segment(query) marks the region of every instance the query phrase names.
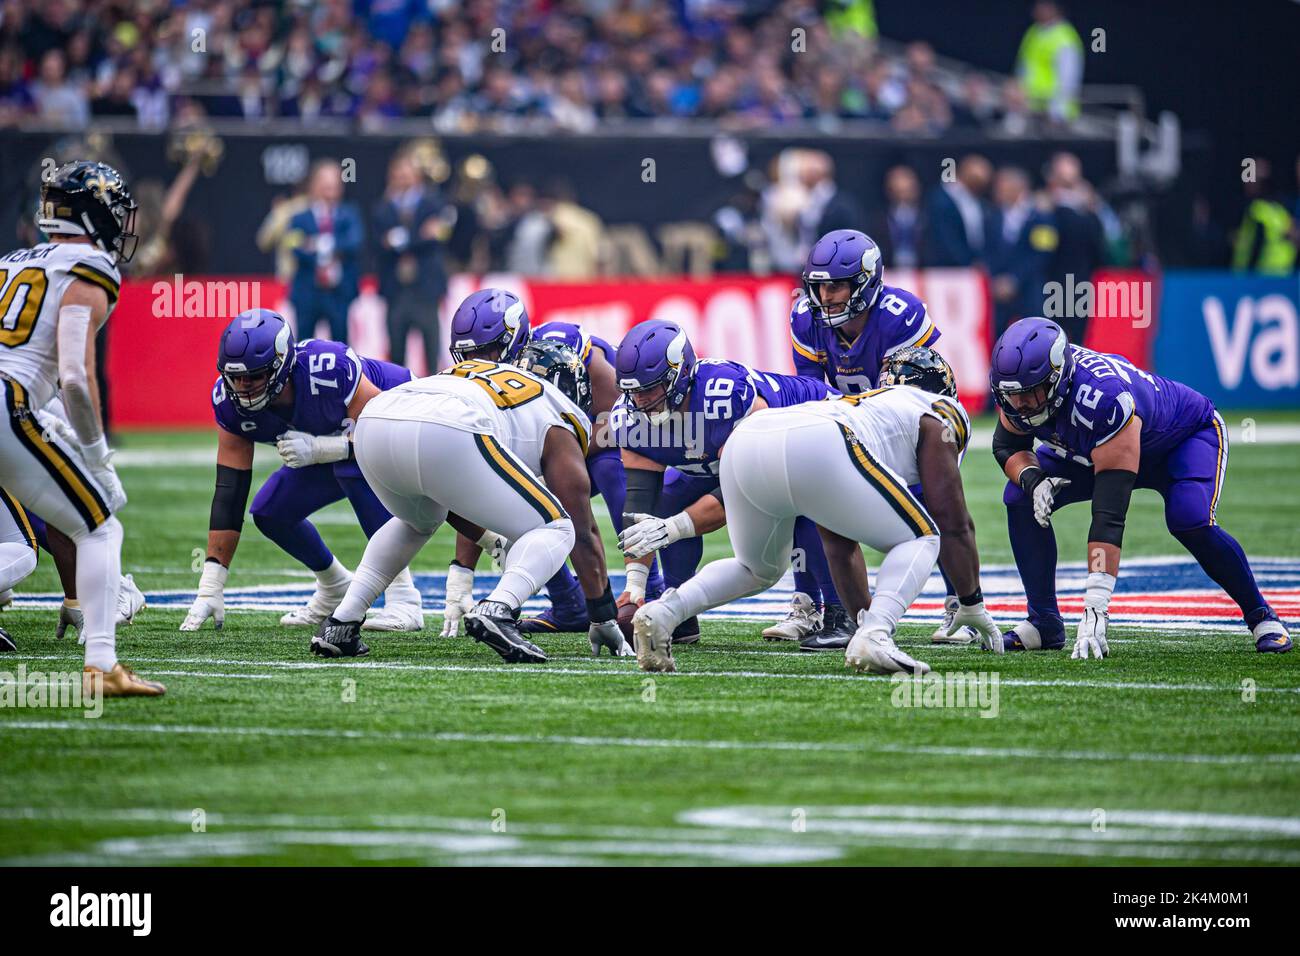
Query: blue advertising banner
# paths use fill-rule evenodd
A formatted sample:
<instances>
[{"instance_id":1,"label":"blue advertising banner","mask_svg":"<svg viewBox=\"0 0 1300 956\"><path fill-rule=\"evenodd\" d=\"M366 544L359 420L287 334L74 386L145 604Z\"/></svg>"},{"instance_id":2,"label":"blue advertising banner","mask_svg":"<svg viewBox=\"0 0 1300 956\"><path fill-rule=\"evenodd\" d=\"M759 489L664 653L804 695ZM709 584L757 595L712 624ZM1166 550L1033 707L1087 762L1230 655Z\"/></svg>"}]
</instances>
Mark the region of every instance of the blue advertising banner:
<instances>
[{"instance_id":1,"label":"blue advertising banner","mask_svg":"<svg viewBox=\"0 0 1300 956\"><path fill-rule=\"evenodd\" d=\"M1221 408L1300 408L1300 275L1286 278L1257 277L1227 272L1172 272L1163 275L1159 327L1156 338L1154 367L1158 374L1183 382L1208 396Z\"/></svg>"}]
</instances>

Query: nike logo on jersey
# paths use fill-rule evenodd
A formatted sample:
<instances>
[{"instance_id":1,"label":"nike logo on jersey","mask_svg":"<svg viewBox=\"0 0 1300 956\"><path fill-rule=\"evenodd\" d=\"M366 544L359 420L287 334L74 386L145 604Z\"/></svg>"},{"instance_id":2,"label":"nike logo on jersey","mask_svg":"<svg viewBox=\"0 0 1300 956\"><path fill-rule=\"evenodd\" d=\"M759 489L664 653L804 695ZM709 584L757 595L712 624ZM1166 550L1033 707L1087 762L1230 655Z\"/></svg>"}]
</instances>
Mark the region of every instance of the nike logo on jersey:
<instances>
[{"instance_id":1,"label":"nike logo on jersey","mask_svg":"<svg viewBox=\"0 0 1300 956\"><path fill-rule=\"evenodd\" d=\"M1114 425L1119 409L1117 407L1112 410L1112 413L1108 422L1108 425Z\"/></svg>"}]
</instances>

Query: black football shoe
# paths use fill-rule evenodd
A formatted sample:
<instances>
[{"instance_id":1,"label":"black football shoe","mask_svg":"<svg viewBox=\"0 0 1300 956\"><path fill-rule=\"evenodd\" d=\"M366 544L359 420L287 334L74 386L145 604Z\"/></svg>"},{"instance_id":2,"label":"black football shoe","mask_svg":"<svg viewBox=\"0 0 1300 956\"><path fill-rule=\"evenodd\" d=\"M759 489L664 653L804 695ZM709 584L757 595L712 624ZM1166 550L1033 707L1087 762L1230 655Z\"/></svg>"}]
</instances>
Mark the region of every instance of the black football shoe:
<instances>
[{"instance_id":1,"label":"black football shoe","mask_svg":"<svg viewBox=\"0 0 1300 956\"><path fill-rule=\"evenodd\" d=\"M331 615L322 622L310 645L311 652L318 656L335 658L340 657L358 657L367 655L370 649L360 638L361 621L351 622L340 622Z\"/></svg>"},{"instance_id":2,"label":"black football shoe","mask_svg":"<svg viewBox=\"0 0 1300 956\"><path fill-rule=\"evenodd\" d=\"M514 611L505 603L485 600L465 615L463 620L468 634L477 642L484 643L495 651L508 663L543 663L548 659L540 648L530 642L520 633Z\"/></svg>"},{"instance_id":3,"label":"black football shoe","mask_svg":"<svg viewBox=\"0 0 1300 956\"><path fill-rule=\"evenodd\" d=\"M4 628L0 628L0 653L15 652L17 648L15 643L10 635Z\"/></svg>"},{"instance_id":4,"label":"black football shoe","mask_svg":"<svg viewBox=\"0 0 1300 956\"><path fill-rule=\"evenodd\" d=\"M684 621L673 630L671 641L671 645L687 645L699 643L701 632L698 616L694 616Z\"/></svg>"},{"instance_id":5,"label":"black football shoe","mask_svg":"<svg viewBox=\"0 0 1300 956\"><path fill-rule=\"evenodd\" d=\"M821 627L800 642L800 650L813 652L842 650L846 649L855 632L856 628L844 607L839 604L826 604L823 609L823 621Z\"/></svg>"}]
</instances>

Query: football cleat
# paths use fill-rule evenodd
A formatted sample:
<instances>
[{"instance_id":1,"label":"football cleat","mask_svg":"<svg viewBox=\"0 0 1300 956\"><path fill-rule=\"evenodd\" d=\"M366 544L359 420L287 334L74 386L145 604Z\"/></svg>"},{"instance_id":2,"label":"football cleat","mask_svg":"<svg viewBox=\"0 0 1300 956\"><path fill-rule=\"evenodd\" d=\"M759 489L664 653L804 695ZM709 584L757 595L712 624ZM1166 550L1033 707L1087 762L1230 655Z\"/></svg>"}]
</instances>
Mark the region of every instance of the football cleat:
<instances>
[{"instance_id":1,"label":"football cleat","mask_svg":"<svg viewBox=\"0 0 1300 956\"><path fill-rule=\"evenodd\" d=\"M106 697L151 696L162 696L166 691L165 686L158 682L147 680L138 675L129 667L119 662L108 672L87 664L83 669L82 684L83 696L93 696L97 689Z\"/></svg>"},{"instance_id":2,"label":"football cleat","mask_svg":"<svg viewBox=\"0 0 1300 956\"><path fill-rule=\"evenodd\" d=\"M802 592L795 592L792 597L789 610L785 618L763 630L762 635L765 639L775 641L799 641L815 632L821 626L821 615L814 605L810 596Z\"/></svg>"},{"instance_id":3,"label":"football cleat","mask_svg":"<svg viewBox=\"0 0 1300 956\"><path fill-rule=\"evenodd\" d=\"M1037 627L1028 621L1024 621L1003 633L1004 650L1009 651L1040 650L1059 650L1065 647L1066 635L1063 628L1059 634L1047 638L1043 638Z\"/></svg>"},{"instance_id":4,"label":"football cleat","mask_svg":"<svg viewBox=\"0 0 1300 956\"><path fill-rule=\"evenodd\" d=\"M864 610L859 613L859 625L846 650L846 666L858 671L884 674L891 673L907 673L917 677L930 672L930 667L923 662L916 660L898 648L889 632L877 625L872 626L867 616L868 612Z\"/></svg>"},{"instance_id":5,"label":"football cleat","mask_svg":"<svg viewBox=\"0 0 1300 956\"><path fill-rule=\"evenodd\" d=\"M409 603L395 603L384 607L370 610L361 625L361 630L374 631L394 631L417 632L424 629L424 617L421 605Z\"/></svg>"},{"instance_id":6,"label":"football cleat","mask_svg":"<svg viewBox=\"0 0 1300 956\"><path fill-rule=\"evenodd\" d=\"M321 624L318 631L313 637L310 644L311 653L323 657L356 657L368 655L370 649L360 638L360 622L343 622L328 616Z\"/></svg>"},{"instance_id":7,"label":"football cleat","mask_svg":"<svg viewBox=\"0 0 1300 956\"><path fill-rule=\"evenodd\" d=\"M585 607L576 609L574 613L558 612L552 607L535 616L523 618L518 621L517 630L521 633L585 633L589 630L590 622Z\"/></svg>"},{"instance_id":8,"label":"football cleat","mask_svg":"<svg viewBox=\"0 0 1300 956\"><path fill-rule=\"evenodd\" d=\"M463 621L469 636L477 642L484 643L499 654L508 663L544 663L547 659L545 653L520 634L513 610L505 603L484 600L464 616Z\"/></svg>"},{"instance_id":9,"label":"football cleat","mask_svg":"<svg viewBox=\"0 0 1300 956\"><path fill-rule=\"evenodd\" d=\"M979 642L979 635L971 626L964 626L950 636L947 632L960 606L959 599L953 595L948 595L945 600L945 608L943 622L931 635L930 639L932 643L939 644L966 645Z\"/></svg>"},{"instance_id":10,"label":"football cleat","mask_svg":"<svg viewBox=\"0 0 1300 956\"><path fill-rule=\"evenodd\" d=\"M289 612L281 617L280 625L291 627L316 627L327 619L343 600L351 580L350 573L346 580L334 586L322 586L318 584L312 596L305 606Z\"/></svg>"},{"instance_id":11,"label":"football cleat","mask_svg":"<svg viewBox=\"0 0 1300 956\"><path fill-rule=\"evenodd\" d=\"M800 650L813 652L843 650L847 647L854 633L852 621L844 607L839 604L826 604L823 610L821 627L800 642Z\"/></svg>"},{"instance_id":12,"label":"football cleat","mask_svg":"<svg viewBox=\"0 0 1300 956\"><path fill-rule=\"evenodd\" d=\"M700 642L701 632L698 617L691 617L680 624L673 630L671 639L673 645L690 645Z\"/></svg>"},{"instance_id":13,"label":"football cleat","mask_svg":"<svg viewBox=\"0 0 1300 956\"><path fill-rule=\"evenodd\" d=\"M669 626L673 613L659 600L647 603L638 610L633 619L634 643L639 665L642 670L654 672L674 672L676 668L672 654L673 632ZM663 596L673 593L675 589L668 589Z\"/></svg>"},{"instance_id":14,"label":"football cleat","mask_svg":"<svg viewBox=\"0 0 1300 956\"><path fill-rule=\"evenodd\" d=\"M1284 625L1271 609L1266 612L1266 616L1257 622L1251 629L1255 639L1257 653L1287 653L1293 648L1293 642Z\"/></svg>"},{"instance_id":15,"label":"football cleat","mask_svg":"<svg viewBox=\"0 0 1300 956\"><path fill-rule=\"evenodd\" d=\"M118 594L116 618L116 625L132 624L135 616L138 612L146 607L146 600L144 595L135 583L131 574L125 574L121 579Z\"/></svg>"},{"instance_id":16,"label":"football cleat","mask_svg":"<svg viewBox=\"0 0 1300 956\"><path fill-rule=\"evenodd\" d=\"M12 638L4 628L0 628L0 653L16 652L16 645Z\"/></svg>"}]
</instances>

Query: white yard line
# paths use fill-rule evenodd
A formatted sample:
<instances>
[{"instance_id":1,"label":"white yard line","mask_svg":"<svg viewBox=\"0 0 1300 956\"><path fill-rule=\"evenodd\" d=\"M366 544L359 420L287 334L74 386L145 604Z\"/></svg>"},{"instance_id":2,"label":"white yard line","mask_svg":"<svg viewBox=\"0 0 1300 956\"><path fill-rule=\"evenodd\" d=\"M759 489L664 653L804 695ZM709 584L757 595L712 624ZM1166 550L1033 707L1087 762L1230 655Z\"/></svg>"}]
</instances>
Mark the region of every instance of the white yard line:
<instances>
[{"instance_id":1,"label":"white yard line","mask_svg":"<svg viewBox=\"0 0 1300 956\"><path fill-rule=\"evenodd\" d=\"M670 674L649 675L636 669L633 662L592 662L591 666L419 664L357 660L347 662L252 660L192 657L131 657L132 665L167 664L187 664L203 666L239 666L290 671L331 671L338 677L349 676L349 672L370 670L444 673L480 673L514 677L564 676L645 679L708 678L851 682L892 682L891 676L860 674L808 674L741 670L735 671L685 670ZM1045 687L1239 694L1244 690L1239 684L1207 684L1036 678L1010 678L998 676L999 686ZM15 662L69 660L59 655L15 655L8 659ZM1300 687L1271 687L1258 685L1251 689L1257 693L1300 694ZM996 665L998 658L992 656L981 660L979 667L963 667L953 673L992 672L987 665ZM202 675L205 671L190 671Z\"/></svg>"},{"instance_id":2,"label":"white yard line","mask_svg":"<svg viewBox=\"0 0 1300 956\"><path fill-rule=\"evenodd\" d=\"M14 731L87 732L152 735L295 738L317 738L329 740L410 741L512 745L544 745L577 747L735 751L773 751L901 754L980 759L1032 759L1068 761L1207 764L1259 766L1300 763L1300 753L1248 754L1211 754L1152 752L1121 752L1078 750L1050 750L1026 747L1007 748L802 741L721 740L454 732L370 731L335 728L299 727L208 726L177 724L132 724L113 721L29 720L0 720L0 735Z\"/></svg>"}]
</instances>

